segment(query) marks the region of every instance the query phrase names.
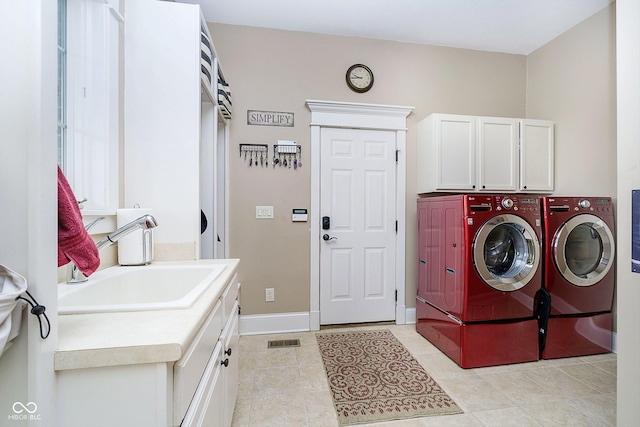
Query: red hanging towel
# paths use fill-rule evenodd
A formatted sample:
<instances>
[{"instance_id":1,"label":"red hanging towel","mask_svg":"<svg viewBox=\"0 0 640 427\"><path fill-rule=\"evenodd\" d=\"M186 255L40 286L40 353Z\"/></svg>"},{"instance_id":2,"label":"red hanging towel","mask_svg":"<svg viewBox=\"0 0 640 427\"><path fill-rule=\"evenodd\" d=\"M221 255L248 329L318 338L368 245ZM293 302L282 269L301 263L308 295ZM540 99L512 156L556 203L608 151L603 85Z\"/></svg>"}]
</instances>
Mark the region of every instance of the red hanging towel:
<instances>
[{"instance_id":1,"label":"red hanging towel","mask_svg":"<svg viewBox=\"0 0 640 427\"><path fill-rule=\"evenodd\" d=\"M95 243L86 230L82 221L82 216L77 201L67 180L60 168L58 166L58 266L62 266L72 261L86 277L91 274L98 268L100 264L99 252Z\"/></svg>"}]
</instances>

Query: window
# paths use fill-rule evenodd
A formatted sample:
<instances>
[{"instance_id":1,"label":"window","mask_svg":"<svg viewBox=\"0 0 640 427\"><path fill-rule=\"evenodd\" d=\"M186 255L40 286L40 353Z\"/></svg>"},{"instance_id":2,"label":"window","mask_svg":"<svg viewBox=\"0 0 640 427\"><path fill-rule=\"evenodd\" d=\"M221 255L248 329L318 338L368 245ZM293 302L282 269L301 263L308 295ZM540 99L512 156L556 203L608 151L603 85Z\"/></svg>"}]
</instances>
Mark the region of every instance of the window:
<instances>
[{"instance_id":1,"label":"window","mask_svg":"<svg viewBox=\"0 0 640 427\"><path fill-rule=\"evenodd\" d=\"M58 0L58 37L57 42L58 52L57 57L58 61L57 92L57 132L58 164L66 173L66 161L65 163L67 149L66 142L67 119L66 118L66 81L67 75L66 71L67 61L66 17L67 11L66 4L66 0Z\"/></svg>"},{"instance_id":2,"label":"window","mask_svg":"<svg viewBox=\"0 0 640 427\"><path fill-rule=\"evenodd\" d=\"M124 21L119 13L120 0L58 0L59 11L58 122L58 162L63 169L77 198L86 201L81 204L83 215L104 214L114 214L118 204L118 163L120 92L120 24Z\"/></svg>"}]
</instances>

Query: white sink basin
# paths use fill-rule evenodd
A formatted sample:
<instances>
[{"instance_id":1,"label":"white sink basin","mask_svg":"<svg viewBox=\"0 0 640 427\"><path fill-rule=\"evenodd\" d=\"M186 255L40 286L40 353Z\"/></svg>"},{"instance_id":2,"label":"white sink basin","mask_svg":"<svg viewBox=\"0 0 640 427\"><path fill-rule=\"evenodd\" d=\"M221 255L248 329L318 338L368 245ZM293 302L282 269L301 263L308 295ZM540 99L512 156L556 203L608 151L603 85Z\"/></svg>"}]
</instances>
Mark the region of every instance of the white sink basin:
<instances>
[{"instance_id":1,"label":"white sink basin","mask_svg":"<svg viewBox=\"0 0 640 427\"><path fill-rule=\"evenodd\" d=\"M109 312L181 309L190 308L197 299L215 280L226 267L218 264L197 264L189 265L178 264L174 265L154 265L127 267L114 266L93 274L87 282L76 284L60 284L58 290L58 314L104 313Z\"/></svg>"}]
</instances>

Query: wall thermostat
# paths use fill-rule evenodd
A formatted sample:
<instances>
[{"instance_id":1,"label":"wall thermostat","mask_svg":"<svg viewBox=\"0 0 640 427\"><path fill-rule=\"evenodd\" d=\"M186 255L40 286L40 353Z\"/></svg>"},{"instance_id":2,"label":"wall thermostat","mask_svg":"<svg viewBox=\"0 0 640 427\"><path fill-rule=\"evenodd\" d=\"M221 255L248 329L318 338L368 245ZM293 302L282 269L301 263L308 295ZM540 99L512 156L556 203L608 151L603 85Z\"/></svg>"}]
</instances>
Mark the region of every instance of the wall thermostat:
<instances>
[{"instance_id":1,"label":"wall thermostat","mask_svg":"<svg viewBox=\"0 0 640 427\"><path fill-rule=\"evenodd\" d=\"M293 209L292 212L292 221L295 222L307 222L308 220L308 214L307 209Z\"/></svg>"}]
</instances>

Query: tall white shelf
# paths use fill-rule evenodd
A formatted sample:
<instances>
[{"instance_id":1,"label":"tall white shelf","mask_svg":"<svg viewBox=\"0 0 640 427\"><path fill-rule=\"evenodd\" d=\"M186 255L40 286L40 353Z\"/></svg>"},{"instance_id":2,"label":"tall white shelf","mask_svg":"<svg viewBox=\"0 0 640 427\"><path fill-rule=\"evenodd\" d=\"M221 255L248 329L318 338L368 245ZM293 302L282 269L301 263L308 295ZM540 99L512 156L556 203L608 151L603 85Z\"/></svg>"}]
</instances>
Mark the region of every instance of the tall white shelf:
<instances>
[{"instance_id":1,"label":"tall white shelf","mask_svg":"<svg viewBox=\"0 0 640 427\"><path fill-rule=\"evenodd\" d=\"M221 68L212 43L212 74L210 83L201 72L201 30L212 40L198 5L149 0L138 0L125 5L126 23L125 27L124 154L124 206L152 208L160 226L155 230L156 259L182 259L221 258L226 256L226 205L226 171L228 151L228 126L225 118L221 115L217 101L218 79ZM207 231L201 235L201 208L208 221Z\"/></svg>"}]
</instances>

